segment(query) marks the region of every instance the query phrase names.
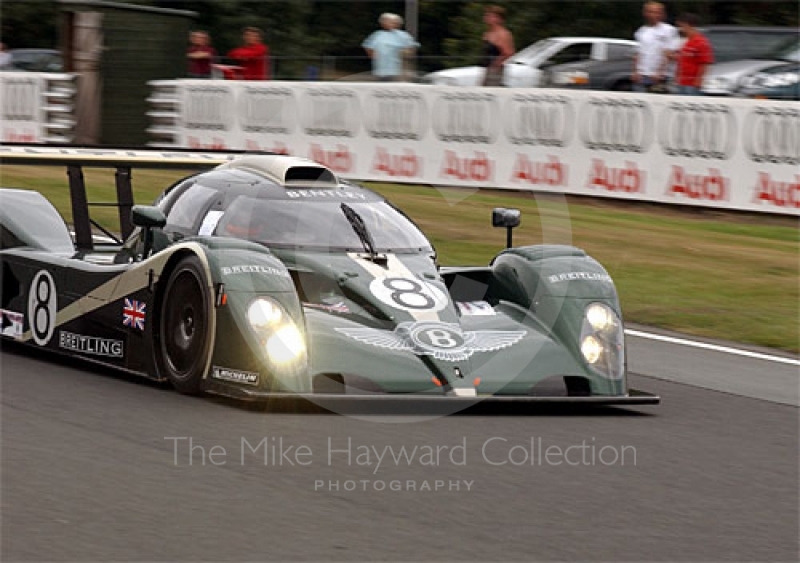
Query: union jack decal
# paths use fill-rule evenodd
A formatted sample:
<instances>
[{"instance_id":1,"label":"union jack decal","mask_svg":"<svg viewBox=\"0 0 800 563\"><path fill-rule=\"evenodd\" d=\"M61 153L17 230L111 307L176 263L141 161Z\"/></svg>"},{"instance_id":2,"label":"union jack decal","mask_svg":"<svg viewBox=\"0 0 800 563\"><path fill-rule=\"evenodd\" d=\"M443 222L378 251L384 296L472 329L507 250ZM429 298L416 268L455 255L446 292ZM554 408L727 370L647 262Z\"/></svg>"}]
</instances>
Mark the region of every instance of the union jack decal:
<instances>
[{"instance_id":1,"label":"union jack decal","mask_svg":"<svg viewBox=\"0 0 800 563\"><path fill-rule=\"evenodd\" d=\"M144 330L144 326L146 313L146 303L144 303L126 298L123 313L123 325L140 330Z\"/></svg>"}]
</instances>

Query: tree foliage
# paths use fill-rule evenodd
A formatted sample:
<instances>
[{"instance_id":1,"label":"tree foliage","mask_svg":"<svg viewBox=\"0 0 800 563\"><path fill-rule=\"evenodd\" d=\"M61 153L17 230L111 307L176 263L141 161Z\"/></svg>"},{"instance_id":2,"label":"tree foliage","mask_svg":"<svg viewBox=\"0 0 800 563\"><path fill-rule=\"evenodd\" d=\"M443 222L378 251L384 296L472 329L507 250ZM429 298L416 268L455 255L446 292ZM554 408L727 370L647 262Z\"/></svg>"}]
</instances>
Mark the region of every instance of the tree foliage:
<instances>
[{"instance_id":1,"label":"tree foliage","mask_svg":"<svg viewBox=\"0 0 800 563\"><path fill-rule=\"evenodd\" d=\"M11 48L29 47L50 48L57 46L57 31L59 7L54 0L42 1L3 0L0 4L0 40Z\"/></svg>"}]
</instances>

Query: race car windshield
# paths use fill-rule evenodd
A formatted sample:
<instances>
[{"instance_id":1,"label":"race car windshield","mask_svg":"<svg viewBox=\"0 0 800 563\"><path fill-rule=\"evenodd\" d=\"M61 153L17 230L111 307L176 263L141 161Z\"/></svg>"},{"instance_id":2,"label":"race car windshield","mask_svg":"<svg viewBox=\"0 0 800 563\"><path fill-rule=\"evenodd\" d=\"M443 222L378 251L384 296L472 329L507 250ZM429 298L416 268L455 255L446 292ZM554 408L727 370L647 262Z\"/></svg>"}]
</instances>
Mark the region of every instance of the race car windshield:
<instances>
[{"instance_id":1,"label":"race car windshield","mask_svg":"<svg viewBox=\"0 0 800 563\"><path fill-rule=\"evenodd\" d=\"M270 246L296 248L353 251L361 252L365 248L337 201L316 202L258 199L242 195L233 201L220 219L215 234L219 236L242 238ZM347 205L361 217L374 242L374 250L380 252L408 252L431 251L430 243L412 222L385 201L364 203L347 202Z\"/></svg>"}]
</instances>

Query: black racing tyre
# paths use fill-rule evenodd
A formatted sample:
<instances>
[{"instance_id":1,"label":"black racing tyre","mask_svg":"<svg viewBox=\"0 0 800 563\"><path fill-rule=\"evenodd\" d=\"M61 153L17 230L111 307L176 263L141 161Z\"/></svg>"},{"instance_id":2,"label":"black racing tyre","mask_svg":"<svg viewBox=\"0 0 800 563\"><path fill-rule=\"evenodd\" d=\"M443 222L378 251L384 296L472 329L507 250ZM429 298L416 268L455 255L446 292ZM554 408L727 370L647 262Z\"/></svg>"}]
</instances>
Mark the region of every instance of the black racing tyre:
<instances>
[{"instance_id":1,"label":"black racing tyre","mask_svg":"<svg viewBox=\"0 0 800 563\"><path fill-rule=\"evenodd\" d=\"M213 313L210 307L210 291L205 281L206 277L201 261L195 255L181 259L170 275L161 300L157 345L155 351L160 371L180 393L197 394L202 391L202 382L207 363L211 342L210 317Z\"/></svg>"}]
</instances>

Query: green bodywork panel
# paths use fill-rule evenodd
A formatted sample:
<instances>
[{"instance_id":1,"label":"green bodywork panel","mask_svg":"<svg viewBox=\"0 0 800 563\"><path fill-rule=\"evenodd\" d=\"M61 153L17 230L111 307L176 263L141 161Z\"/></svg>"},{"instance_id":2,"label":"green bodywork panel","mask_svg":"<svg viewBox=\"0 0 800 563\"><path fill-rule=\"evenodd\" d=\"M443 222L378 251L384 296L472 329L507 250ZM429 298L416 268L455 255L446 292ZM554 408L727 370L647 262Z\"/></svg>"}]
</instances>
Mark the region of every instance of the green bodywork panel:
<instances>
[{"instance_id":1,"label":"green bodywork panel","mask_svg":"<svg viewBox=\"0 0 800 563\"><path fill-rule=\"evenodd\" d=\"M214 283L223 285L227 304L217 307L217 335L213 364L259 373L263 391L313 391L318 377L338 377L356 392L422 393L442 394L449 389L475 389L478 394L530 394L532 387L550 377L574 376L587 379L593 395L623 395L626 391L625 378L613 380L597 374L584 363L578 344L586 305L602 302L621 314L615 288L603 267L576 248L548 246L511 249L500 253L489 267L438 269L429 253L393 254L374 260L360 253L269 250L254 243L209 237L196 239L207 247ZM308 363L290 370L271 370L264 349L246 320L247 308L254 298L265 294L278 300L307 339ZM458 338L479 334L511 334L515 341L482 349L469 349L458 357L441 357L409 346L411 332L422 326L452 346ZM492 306L481 315L462 314L455 301L482 302ZM423 287L428 296L413 295L417 286ZM419 311L402 305L431 305Z\"/></svg>"}]
</instances>

